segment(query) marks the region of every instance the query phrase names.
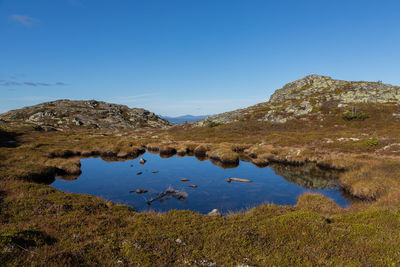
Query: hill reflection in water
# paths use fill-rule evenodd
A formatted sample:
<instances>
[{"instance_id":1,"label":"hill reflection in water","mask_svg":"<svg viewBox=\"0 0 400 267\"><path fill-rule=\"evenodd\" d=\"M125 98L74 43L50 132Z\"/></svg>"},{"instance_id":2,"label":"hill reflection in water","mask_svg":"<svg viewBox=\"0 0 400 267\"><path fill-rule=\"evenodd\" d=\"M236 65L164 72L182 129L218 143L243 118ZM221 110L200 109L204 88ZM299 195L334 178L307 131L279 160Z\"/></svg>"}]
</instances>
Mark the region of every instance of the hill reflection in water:
<instances>
[{"instance_id":1,"label":"hill reflection in water","mask_svg":"<svg viewBox=\"0 0 400 267\"><path fill-rule=\"evenodd\" d=\"M298 197L305 192L313 192L320 193L332 199L343 208L352 202L344 196L337 184L337 173L319 169L312 165L297 167L278 165L260 168L249 162L242 161L237 165L224 165L219 162L191 156L182 157L174 156L168 157L146 152L142 157L148 161L144 164L139 164L139 158L123 161L106 161L99 158L82 159L82 174L75 180L66 180L58 178L52 183L53 187L67 192L86 193L119 203L130 205L138 211L152 210L159 211L167 211L171 209L189 209L202 213L206 213L216 208L223 212L244 210L265 203L272 203L280 205L295 205ZM232 182L227 184L226 180L231 177L250 179L251 183ZM176 197L177 191L186 193L184 198ZM163 195L168 188L176 191ZM190 181L185 182L181 181L184 177ZM135 193L139 189L143 189L142 193ZM149 201L155 199L158 201Z\"/></svg>"}]
</instances>

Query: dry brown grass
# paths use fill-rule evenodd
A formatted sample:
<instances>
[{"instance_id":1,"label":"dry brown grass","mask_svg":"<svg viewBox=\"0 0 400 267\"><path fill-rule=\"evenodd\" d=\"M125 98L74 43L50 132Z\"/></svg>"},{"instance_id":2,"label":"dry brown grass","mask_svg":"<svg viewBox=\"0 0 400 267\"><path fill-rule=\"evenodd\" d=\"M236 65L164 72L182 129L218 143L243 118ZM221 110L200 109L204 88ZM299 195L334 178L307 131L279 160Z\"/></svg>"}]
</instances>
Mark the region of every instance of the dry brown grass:
<instances>
[{"instance_id":1,"label":"dry brown grass","mask_svg":"<svg viewBox=\"0 0 400 267\"><path fill-rule=\"evenodd\" d=\"M378 114L374 114L363 122L344 122L334 116L323 122L292 122L287 125L274 125L253 121L200 129L174 127L173 131L145 130L121 132L81 131L47 133L34 131L26 125L6 125L5 131L11 132L17 143L16 147L0 147L0 261L8 265L114 265L118 264L131 265L180 265L188 263L195 265L214 263L218 265L233 265L244 264L260 266L273 265L358 265L399 265L400 225L398 210L400 203L400 158L394 154L390 157L374 152L387 144L398 141L398 123ZM134 213L130 207L114 204L92 196L62 193L46 185L29 182L34 181L50 182L58 169L74 173L79 163L69 156L85 157L93 155L125 157L138 155L144 146L154 143L158 146L167 145L168 150L174 149L183 155L192 152L217 158L242 156L256 164L275 162L286 164L314 164L323 168L332 168L345 170L338 179L353 196L375 200L358 202L345 209L338 208L336 204L320 195L307 194L300 197L295 207L268 205L256 207L247 212L232 214L226 217L208 217L188 211L171 211L165 214L149 213ZM380 144L371 147L364 141L372 138L374 133ZM358 137L360 141L335 141L342 137ZM177 237L185 242L185 246L177 245ZM332 143L326 143L326 139L336 140ZM391 108L385 107L386 116ZM15 243L23 247L15 249ZM8 252L14 243L14 249ZM365 111L372 113L373 109Z\"/></svg>"},{"instance_id":2,"label":"dry brown grass","mask_svg":"<svg viewBox=\"0 0 400 267\"><path fill-rule=\"evenodd\" d=\"M79 175L81 172L81 166L80 159L78 158L70 158L66 159L62 158L50 158L52 159L48 159L45 163L45 165L51 167L55 167L56 169L57 174L64 175Z\"/></svg>"},{"instance_id":3,"label":"dry brown grass","mask_svg":"<svg viewBox=\"0 0 400 267\"><path fill-rule=\"evenodd\" d=\"M377 199L391 191L393 189L398 189L400 186L400 162L397 160L381 158L381 160L368 160L360 167L345 173L341 176L340 180L345 189L346 189L353 195L360 198L373 199Z\"/></svg>"}]
</instances>

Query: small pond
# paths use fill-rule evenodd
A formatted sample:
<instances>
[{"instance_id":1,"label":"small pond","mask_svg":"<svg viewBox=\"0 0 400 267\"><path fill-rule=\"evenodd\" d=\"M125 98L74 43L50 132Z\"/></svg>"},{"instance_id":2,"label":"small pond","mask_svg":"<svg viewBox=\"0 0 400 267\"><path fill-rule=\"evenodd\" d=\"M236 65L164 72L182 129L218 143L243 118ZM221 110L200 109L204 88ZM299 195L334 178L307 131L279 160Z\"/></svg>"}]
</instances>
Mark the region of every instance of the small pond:
<instances>
[{"instance_id":1,"label":"small pond","mask_svg":"<svg viewBox=\"0 0 400 267\"><path fill-rule=\"evenodd\" d=\"M142 157L146 160L146 164L140 164L140 157L135 159L123 161L105 161L100 158L93 158L81 159L82 173L76 180L65 180L58 177L50 186L66 192L83 193L101 197L118 203L130 205L138 211L152 210L157 211L167 211L171 209L188 209L203 213L207 213L213 209L218 209L223 213L244 210L265 203L272 203L282 205L295 205L298 197L305 192L315 192L320 193L332 199L343 208L352 202L344 196L336 182L337 174L321 170L314 166L293 167L278 165L262 168L256 166L249 162L241 161L237 167L227 168L209 160L200 160L193 156L163 158L159 155L146 152ZM231 177L250 179L251 183L231 181L229 184L226 180ZM142 189L145 193L137 194L136 189ZM184 182L184 178L190 180ZM193 185L198 186L192 189Z\"/></svg>"}]
</instances>

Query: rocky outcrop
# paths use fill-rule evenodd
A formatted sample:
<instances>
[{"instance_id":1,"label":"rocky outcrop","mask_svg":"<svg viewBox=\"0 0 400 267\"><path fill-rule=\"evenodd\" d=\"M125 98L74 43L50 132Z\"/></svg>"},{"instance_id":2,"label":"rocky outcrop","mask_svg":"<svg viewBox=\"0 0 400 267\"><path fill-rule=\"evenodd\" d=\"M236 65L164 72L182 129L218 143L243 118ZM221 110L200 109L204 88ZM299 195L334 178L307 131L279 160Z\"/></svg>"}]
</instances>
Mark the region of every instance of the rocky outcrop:
<instances>
[{"instance_id":1,"label":"rocky outcrop","mask_svg":"<svg viewBox=\"0 0 400 267\"><path fill-rule=\"evenodd\" d=\"M33 123L43 128L53 127L57 129L64 129L80 127L106 129L131 129L143 127L151 127L160 128L170 126L169 122L159 117L155 114L144 109L136 108L128 108L127 106L108 103L100 101L91 100L85 101L58 100L11 111L0 115L2 119L10 121L21 121Z\"/></svg>"},{"instance_id":2,"label":"rocky outcrop","mask_svg":"<svg viewBox=\"0 0 400 267\"><path fill-rule=\"evenodd\" d=\"M278 104L290 100L301 100L306 99L313 100L328 101L332 100L337 101L342 104L351 103L364 103L368 102L377 103L400 102L400 87L382 83L380 82L370 82L360 81L356 82L352 81L335 80L328 76L310 75L285 85L284 87L276 91L271 97L269 102L272 104Z\"/></svg>"},{"instance_id":3,"label":"rocky outcrop","mask_svg":"<svg viewBox=\"0 0 400 267\"><path fill-rule=\"evenodd\" d=\"M264 102L250 107L220 114L208 117L193 124L195 126L208 126L212 127L221 124L244 120L251 118L272 123L284 123L291 119L300 118L309 115L316 115L321 114L321 109L325 107L334 108L340 108L344 109L352 104L363 103L393 103L400 104L400 87L380 82L351 81L335 80L328 76L310 75L303 78L287 84L280 89L276 90L268 102Z\"/></svg>"}]
</instances>

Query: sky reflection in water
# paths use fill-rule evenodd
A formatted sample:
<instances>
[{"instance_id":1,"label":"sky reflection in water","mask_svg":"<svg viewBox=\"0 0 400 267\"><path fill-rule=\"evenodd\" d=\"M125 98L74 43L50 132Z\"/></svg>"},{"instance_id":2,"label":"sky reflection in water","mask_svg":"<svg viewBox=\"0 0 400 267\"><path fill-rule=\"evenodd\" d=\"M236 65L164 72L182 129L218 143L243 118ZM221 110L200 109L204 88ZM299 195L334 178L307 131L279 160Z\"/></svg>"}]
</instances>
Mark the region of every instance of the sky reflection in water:
<instances>
[{"instance_id":1,"label":"sky reflection in water","mask_svg":"<svg viewBox=\"0 0 400 267\"><path fill-rule=\"evenodd\" d=\"M189 209L202 213L206 213L216 208L223 212L243 210L265 203L272 203L282 205L296 205L298 196L305 192L318 192L332 199L343 208L352 202L344 197L329 173L315 168L299 168L279 166L259 168L248 162L240 161L239 167L226 169L215 165L209 160L200 161L193 156L181 157L175 156L168 158L162 158L157 154L151 154L147 152L141 156L148 161L143 165L139 164L139 158L123 161L107 162L99 158L82 159L82 173L78 179L70 181L57 178L51 186L66 192L83 193L89 194L119 203L130 205L138 211L143 211L151 209L157 211L167 211L171 209ZM180 198L172 194L161 199L162 201L155 201L150 205L146 203L151 199L157 197L160 192L164 192L168 187L188 193L186 198ZM235 177L249 179L253 181L252 183L226 182L229 177ZM144 194L138 194L129 191L138 189L149 190ZM179 181L183 178L191 180L186 182ZM188 186L196 184L197 188L192 188ZM142 172L141 176L136 174Z\"/></svg>"}]
</instances>

